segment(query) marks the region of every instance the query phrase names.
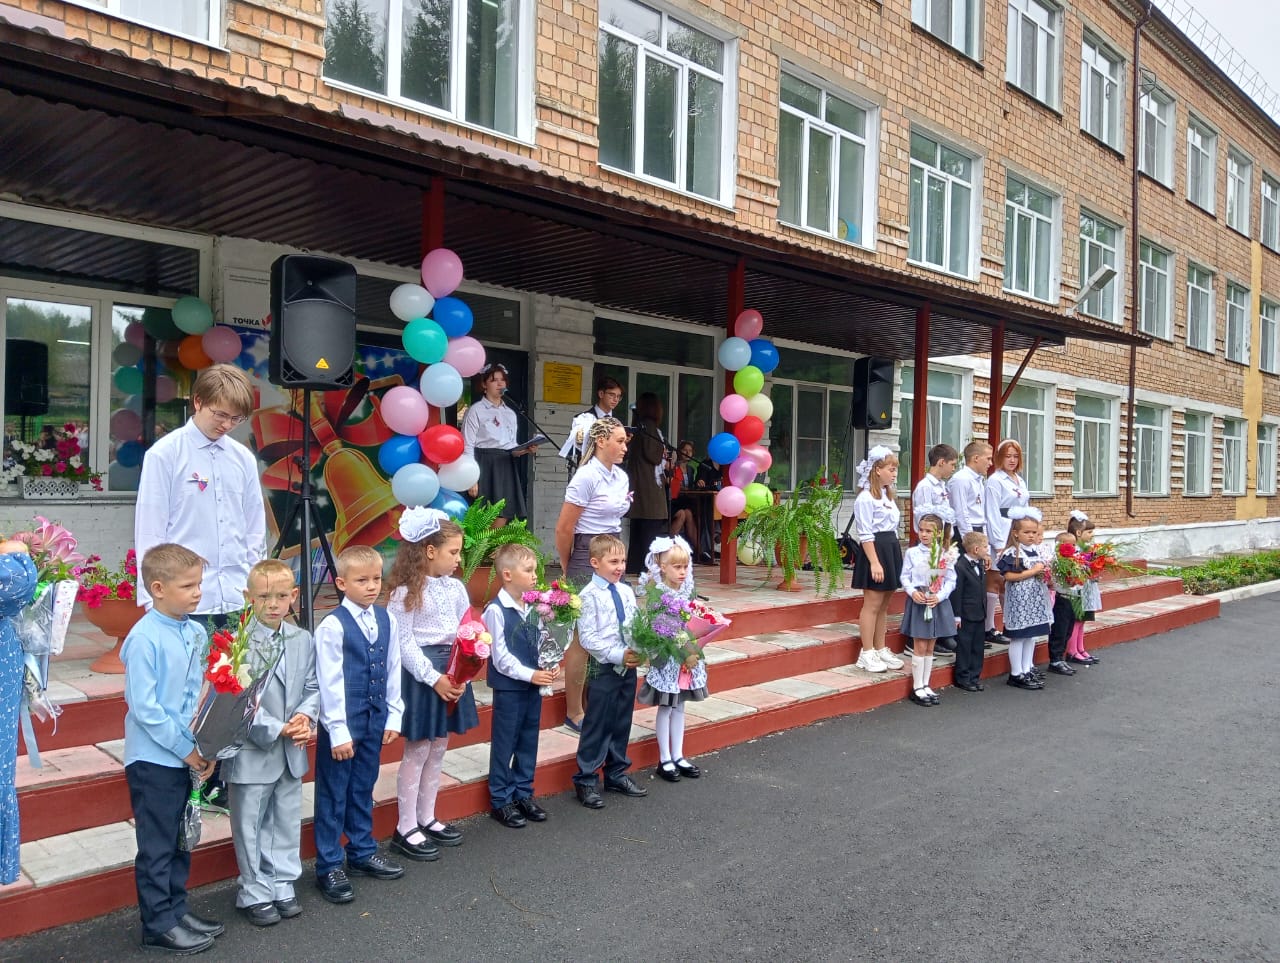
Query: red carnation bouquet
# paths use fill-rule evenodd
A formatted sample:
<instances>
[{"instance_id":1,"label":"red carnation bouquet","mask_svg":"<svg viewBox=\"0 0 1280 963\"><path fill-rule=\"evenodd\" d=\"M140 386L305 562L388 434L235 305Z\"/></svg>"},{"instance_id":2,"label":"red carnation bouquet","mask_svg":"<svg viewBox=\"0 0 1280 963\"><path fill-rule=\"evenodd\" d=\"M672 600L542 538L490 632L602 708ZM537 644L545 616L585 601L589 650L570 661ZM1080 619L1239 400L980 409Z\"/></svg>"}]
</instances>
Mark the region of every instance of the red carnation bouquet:
<instances>
[{"instance_id":1,"label":"red carnation bouquet","mask_svg":"<svg viewBox=\"0 0 1280 963\"><path fill-rule=\"evenodd\" d=\"M492 638L484 623L474 618L474 613L470 609L461 623L451 649L445 672L451 683L457 686L466 685L484 669L490 653ZM449 703L449 713L454 710L456 703Z\"/></svg>"},{"instance_id":2,"label":"red carnation bouquet","mask_svg":"<svg viewBox=\"0 0 1280 963\"><path fill-rule=\"evenodd\" d=\"M254 620L251 606L247 606L231 619L232 628L214 630L206 656L205 681L192 727L200 754L204 759L228 758L234 755L244 743L263 690L281 655L282 642L253 639Z\"/></svg>"},{"instance_id":3,"label":"red carnation bouquet","mask_svg":"<svg viewBox=\"0 0 1280 963\"><path fill-rule=\"evenodd\" d=\"M1077 620L1082 618L1084 612L1081 588L1090 577L1090 569L1075 545L1069 542L1058 543L1050 568L1054 589L1069 598Z\"/></svg>"}]
</instances>

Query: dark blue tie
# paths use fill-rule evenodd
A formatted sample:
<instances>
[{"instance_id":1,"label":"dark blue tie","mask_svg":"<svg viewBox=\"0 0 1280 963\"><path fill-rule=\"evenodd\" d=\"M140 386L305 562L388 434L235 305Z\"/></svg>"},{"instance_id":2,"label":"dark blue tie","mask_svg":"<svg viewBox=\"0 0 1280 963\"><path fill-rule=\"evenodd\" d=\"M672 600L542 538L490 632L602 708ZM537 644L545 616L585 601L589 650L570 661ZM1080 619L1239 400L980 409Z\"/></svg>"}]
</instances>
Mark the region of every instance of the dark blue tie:
<instances>
[{"instance_id":1,"label":"dark blue tie","mask_svg":"<svg viewBox=\"0 0 1280 963\"><path fill-rule=\"evenodd\" d=\"M625 611L622 599L616 583L608 583L609 589L618 620L620 625L625 622Z\"/></svg>"}]
</instances>

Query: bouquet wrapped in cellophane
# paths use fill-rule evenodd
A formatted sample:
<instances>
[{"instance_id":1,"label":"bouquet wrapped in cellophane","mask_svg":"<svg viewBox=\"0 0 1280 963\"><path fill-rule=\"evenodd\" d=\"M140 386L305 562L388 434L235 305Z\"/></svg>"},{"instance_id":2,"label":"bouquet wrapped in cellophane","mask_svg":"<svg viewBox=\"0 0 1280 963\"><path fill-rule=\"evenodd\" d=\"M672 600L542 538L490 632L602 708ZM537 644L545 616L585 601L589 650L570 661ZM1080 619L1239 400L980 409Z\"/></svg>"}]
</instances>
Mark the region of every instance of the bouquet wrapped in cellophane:
<instances>
[{"instance_id":1,"label":"bouquet wrapped in cellophane","mask_svg":"<svg viewBox=\"0 0 1280 963\"><path fill-rule=\"evenodd\" d=\"M538 645L538 665L540 669L551 669L559 666L570 643L576 622L581 610L581 600L572 584L565 580L554 580L549 586L522 593L522 601L530 607L528 618L542 622ZM553 690L550 684L539 688L541 696L550 696Z\"/></svg>"},{"instance_id":2,"label":"bouquet wrapped in cellophane","mask_svg":"<svg viewBox=\"0 0 1280 963\"><path fill-rule=\"evenodd\" d=\"M251 607L247 606L231 619L232 628L214 630L206 657L205 681L192 727L199 753L205 759L225 759L235 755L245 741L264 688L282 653L282 641L253 638L254 621Z\"/></svg>"},{"instance_id":3,"label":"bouquet wrapped in cellophane","mask_svg":"<svg viewBox=\"0 0 1280 963\"><path fill-rule=\"evenodd\" d=\"M699 653L700 647L687 626L693 613L689 602L680 595L653 582L649 582L644 588L644 594L638 601L636 613L623 627L624 636L630 648L651 664L672 659L682 662L691 655ZM619 675L626 673L626 666L614 666Z\"/></svg>"},{"instance_id":4,"label":"bouquet wrapped in cellophane","mask_svg":"<svg viewBox=\"0 0 1280 963\"><path fill-rule=\"evenodd\" d=\"M447 665L444 673L454 685L466 685L483 671L491 650L492 637L482 621L475 619L471 610L461 623L451 649ZM456 702L449 702L447 711L451 715L456 707Z\"/></svg>"}]
</instances>

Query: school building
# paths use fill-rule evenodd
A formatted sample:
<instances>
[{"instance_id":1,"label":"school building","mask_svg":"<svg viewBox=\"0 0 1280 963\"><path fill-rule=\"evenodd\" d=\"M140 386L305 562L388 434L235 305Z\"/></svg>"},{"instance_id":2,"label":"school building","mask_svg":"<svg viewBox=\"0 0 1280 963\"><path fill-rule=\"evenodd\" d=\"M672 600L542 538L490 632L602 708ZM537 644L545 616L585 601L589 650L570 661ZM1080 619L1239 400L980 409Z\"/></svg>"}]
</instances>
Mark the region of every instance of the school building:
<instances>
[{"instance_id":1,"label":"school building","mask_svg":"<svg viewBox=\"0 0 1280 963\"><path fill-rule=\"evenodd\" d=\"M0 0L0 323L6 342L4 436L32 438L45 422L88 424L91 463L107 472L107 492L56 502L23 501L15 484L0 499L0 523L12 527L39 510L72 526L88 549L110 557L130 544L139 448L184 420L191 373L164 337L139 362L127 335L186 294L208 300L218 321L237 327L261 406L240 434L259 451L273 524L288 510L302 431L313 432L318 506L336 543L386 540L397 508L376 462L379 392L417 377L387 298L434 247L460 254L477 337L512 371L512 396L546 432L562 437L602 372L619 377L628 403L649 390L666 400L668 436L706 449L725 384L715 350L741 308L759 309L783 359L771 380L770 485L786 491L827 464L849 470L870 443L901 446L905 487L930 444L1012 436L1024 443L1031 494L1053 526L1081 506L1105 529L1127 529L1139 555L1162 556L1280 542L1276 447L1280 415L1280 125L1161 11L1134 0L597 0ZM268 268L279 254L304 251L345 259L358 269L358 387L324 394L309 410L267 381ZM850 425L854 360L863 355L894 361L895 421L879 433ZM566 467L545 447L532 468L533 524L548 540L562 501Z\"/></svg>"}]
</instances>

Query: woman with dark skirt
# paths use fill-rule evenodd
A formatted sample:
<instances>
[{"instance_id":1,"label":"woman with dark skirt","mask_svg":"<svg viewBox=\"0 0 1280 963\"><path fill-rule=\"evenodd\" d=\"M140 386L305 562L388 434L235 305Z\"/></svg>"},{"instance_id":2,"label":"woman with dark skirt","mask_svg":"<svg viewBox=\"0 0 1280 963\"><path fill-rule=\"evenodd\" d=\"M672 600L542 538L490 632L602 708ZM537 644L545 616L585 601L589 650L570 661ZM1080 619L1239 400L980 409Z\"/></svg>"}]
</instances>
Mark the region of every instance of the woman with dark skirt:
<instances>
[{"instance_id":1,"label":"woman with dark skirt","mask_svg":"<svg viewBox=\"0 0 1280 963\"><path fill-rule=\"evenodd\" d=\"M627 464L627 472L634 495L628 517L630 521L626 573L638 576L646 570L644 561L650 543L656 538L668 535L669 523L669 506L665 480L666 462L666 444L659 426L663 415L663 404L655 393L647 392L640 396L634 413Z\"/></svg>"},{"instance_id":2,"label":"woman with dark skirt","mask_svg":"<svg viewBox=\"0 0 1280 963\"><path fill-rule=\"evenodd\" d=\"M468 408L461 427L466 453L474 457L480 469L480 476L477 485L478 495L493 503L504 500L505 504L494 526L501 526L514 519L527 518L528 514L522 474L515 459L534 452L533 448L523 451L517 456L512 453L517 444L518 421L516 412L504 403L503 394L508 384L508 370L501 364L489 364L475 377L473 391L482 394Z\"/></svg>"},{"instance_id":3,"label":"woman with dark skirt","mask_svg":"<svg viewBox=\"0 0 1280 963\"><path fill-rule=\"evenodd\" d=\"M890 599L900 583L903 557L898 535L900 516L892 485L898 470L897 455L886 446L876 445L857 467L861 490L855 501L854 512L858 540L852 586L863 591L863 604L860 615L860 636L863 648L855 666L871 672L901 669L906 664L886 647L886 625Z\"/></svg>"}]
</instances>

